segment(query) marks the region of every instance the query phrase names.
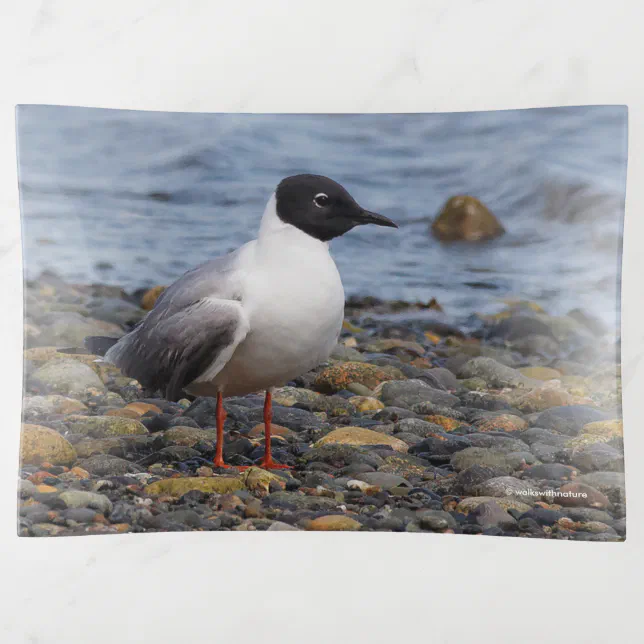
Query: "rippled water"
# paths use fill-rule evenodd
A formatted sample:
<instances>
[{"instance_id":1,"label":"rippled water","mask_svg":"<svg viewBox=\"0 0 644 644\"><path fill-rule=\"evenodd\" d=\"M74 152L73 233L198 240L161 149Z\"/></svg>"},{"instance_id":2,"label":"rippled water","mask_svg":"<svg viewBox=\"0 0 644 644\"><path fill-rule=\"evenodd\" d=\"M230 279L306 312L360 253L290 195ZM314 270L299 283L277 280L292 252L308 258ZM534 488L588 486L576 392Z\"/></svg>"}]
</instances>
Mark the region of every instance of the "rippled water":
<instances>
[{"instance_id":1,"label":"rippled water","mask_svg":"<svg viewBox=\"0 0 644 644\"><path fill-rule=\"evenodd\" d=\"M557 108L473 113L381 115L277 115L165 113L23 105L18 111L18 140L26 274L29 279L47 268L74 282L97 281L122 285L128 289L171 281L193 265L228 251L254 237L266 201L281 177L302 172L325 174L343 183L362 205L392 217L401 224L400 231L363 226L337 240L331 245L348 293L409 300L437 298L449 314L457 317L498 308L500 299L511 297L535 300L555 314L580 306L615 321L627 153L627 115L624 107ZM508 229L504 237L485 244L440 244L429 235L429 223L449 197L462 192L480 197Z\"/></svg>"}]
</instances>

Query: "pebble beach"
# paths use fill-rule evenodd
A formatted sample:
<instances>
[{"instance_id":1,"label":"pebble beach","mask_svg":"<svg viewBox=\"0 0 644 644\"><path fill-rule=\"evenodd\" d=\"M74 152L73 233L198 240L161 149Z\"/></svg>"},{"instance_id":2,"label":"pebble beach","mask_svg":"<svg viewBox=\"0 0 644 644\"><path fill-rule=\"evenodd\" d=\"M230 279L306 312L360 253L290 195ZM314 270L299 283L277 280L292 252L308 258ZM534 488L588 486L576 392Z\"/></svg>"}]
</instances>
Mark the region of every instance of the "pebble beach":
<instances>
[{"instance_id":1,"label":"pebble beach","mask_svg":"<svg viewBox=\"0 0 644 644\"><path fill-rule=\"evenodd\" d=\"M19 477L18 535L30 537L181 531L382 531L480 535L591 541L624 541L626 530L619 346L604 323L589 310L575 309L564 315L552 315L536 301L506 301L495 314L473 312L467 322L451 320L437 302L384 301L374 297L352 297L346 302L344 330L329 361L274 392L273 457L292 469L267 472L253 465L263 454L262 394L226 398L225 462L247 469L214 469L215 399L206 397L169 402L81 348L85 335L122 335L146 314L162 288L129 292L112 285L71 284L48 272L26 283L23 417Z\"/></svg>"}]
</instances>

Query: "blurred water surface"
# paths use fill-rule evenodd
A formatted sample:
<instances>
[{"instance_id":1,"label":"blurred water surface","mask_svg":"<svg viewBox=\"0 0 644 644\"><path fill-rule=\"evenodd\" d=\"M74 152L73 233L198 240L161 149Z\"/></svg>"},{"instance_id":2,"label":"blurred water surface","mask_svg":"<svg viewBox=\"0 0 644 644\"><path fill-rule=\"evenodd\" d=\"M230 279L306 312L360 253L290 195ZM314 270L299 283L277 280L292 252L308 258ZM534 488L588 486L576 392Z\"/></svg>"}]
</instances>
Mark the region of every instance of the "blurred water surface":
<instances>
[{"instance_id":1,"label":"blurred water surface","mask_svg":"<svg viewBox=\"0 0 644 644\"><path fill-rule=\"evenodd\" d=\"M581 306L611 322L616 321L627 152L627 114L625 106L576 107L471 113L368 115L273 115L169 113L45 106L18 107L19 170L26 278L32 278L46 268L71 281L119 284L128 289L169 282L193 266L254 238L265 203L281 177L303 172L321 173L342 182L363 206L390 216L401 224L400 230L360 227L331 244L348 294L370 294L389 299L428 300L434 296L454 318L497 310L501 299L513 297L537 301L553 314ZM496 214L508 231L501 239L482 244L440 244L428 234L429 223L449 197L461 193L476 195Z\"/></svg>"}]
</instances>

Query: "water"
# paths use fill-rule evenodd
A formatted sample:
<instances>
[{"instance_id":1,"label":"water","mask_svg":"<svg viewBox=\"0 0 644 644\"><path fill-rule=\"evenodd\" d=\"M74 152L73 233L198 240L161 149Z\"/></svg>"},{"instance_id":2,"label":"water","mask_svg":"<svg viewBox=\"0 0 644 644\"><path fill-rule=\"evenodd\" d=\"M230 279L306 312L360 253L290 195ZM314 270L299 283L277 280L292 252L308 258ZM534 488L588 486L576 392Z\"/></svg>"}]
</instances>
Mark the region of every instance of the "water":
<instances>
[{"instance_id":1,"label":"water","mask_svg":"<svg viewBox=\"0 0 644 644\"><path fill-rule=\"evenodd\" d=\"M627 152L627 115L624 107L557 108L473 113L374 115L270 115L166 113L24 105L18 111L18 142L26 276L31 279L46 268L71 281L117 284L130 289L172 281L192 266L236 247L254 237L265 203L281 177L302 172L322 173L343 183L363 206L390 216L402 225L398 231L373 227L358 228L331 244L348 294L372 294L383 298L427 301L434 296L454 318L497 309L504 298L530 299L558 315L580 306L612 322L616 321ZM496 214L508 232L501 239L481 244L441 244L429 235L429 224L449 197L461 193L476 195Z\"/></svg>"}]
</instances>

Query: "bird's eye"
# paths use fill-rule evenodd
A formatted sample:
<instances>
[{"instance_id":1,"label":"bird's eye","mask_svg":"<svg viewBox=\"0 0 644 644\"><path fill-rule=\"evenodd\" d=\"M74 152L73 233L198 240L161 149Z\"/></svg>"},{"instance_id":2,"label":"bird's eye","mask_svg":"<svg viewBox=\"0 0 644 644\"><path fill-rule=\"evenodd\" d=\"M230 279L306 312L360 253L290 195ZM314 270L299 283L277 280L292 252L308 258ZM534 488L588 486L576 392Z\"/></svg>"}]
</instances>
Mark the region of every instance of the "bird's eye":
<instances>
[{"instance_id":1,"label":"bird's eye","mask_svg":"<svg viewBox=\"0 0 644 644\"><path fill-rule=\"evenodd\" d=\"M329 198L326 194L322 193L318 193L314 198L313 200L316 206L320 207L321 208L326 206L329 202Z\"/></svg>"}]
</instances>

